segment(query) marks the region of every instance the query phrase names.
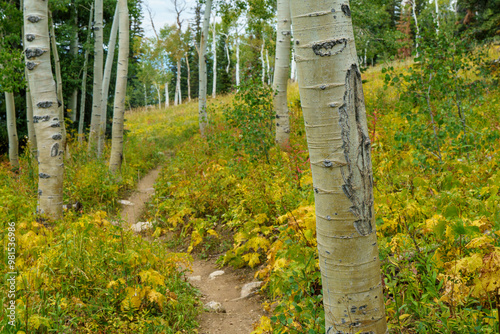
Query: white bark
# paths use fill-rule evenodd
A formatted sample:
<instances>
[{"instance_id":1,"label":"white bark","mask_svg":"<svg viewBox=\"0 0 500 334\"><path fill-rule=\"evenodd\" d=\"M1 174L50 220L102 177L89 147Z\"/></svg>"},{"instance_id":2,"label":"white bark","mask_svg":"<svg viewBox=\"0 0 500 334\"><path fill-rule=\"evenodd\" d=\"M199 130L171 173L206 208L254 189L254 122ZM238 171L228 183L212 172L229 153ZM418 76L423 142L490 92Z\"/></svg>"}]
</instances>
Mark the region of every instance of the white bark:
<instances>
[{"instance_id":1,"label":"white bark","mask_svg":"<svg viewBox=\"0 0 500 334\"><path fill-rule=\"evenodd\" d=\"M78 132L78 139L79 143L83 143L84 133L83 135L85 113L86 107L85 108L86 102L86 93L87 79L88 63L89 51L87 48L85 51L83 70L82 81L81 93L80 108L80 112ZM87 27L88 32L87 35L87 44L90 40L91 34L91 26L93 19L93 4L91 4L88 26Z\"/></svg>"},{"instance_id":2,"label":"white bark","mask_svg":"<svg viewBox=\"0 0 500 334\"><path fill-rule=\"evenodd\" d=\"M270 87L271 83L270 66L269 55L268 50L266 48L266 73L268 81L268 84Z\"/></svg>"},{"instance_id":3,"label":"white bark","mask_svg":"<svg viewBox=\"0 0 500 334\"><path fill-rule=\"evenodd\" d=\"M236 41L236 81L236 86L239 87L240 85L240 40L239 36L237 36Z\"/></svg>"},{"instance_id":4,"label":"white bark","mask_svg":"<svg viewBox=\"0 0 500 334\"><path fill-rule=\"evenodd\" d=\"M413 17L415 22L416 30L416 46L415 44L416 52L416 56L419 57L419 48L420 34L420 30L417 16L416 9L416 0L413 0L411 1L412 5L412 9Z\"/></svg>"},{"instance_id":5,"label":"white bark","mask_svg":"<svg viewBox=\"0 0 500 334\"><path fill-rule=\"evenodd\" d=\"M174 103L175 106L182 103L181 86L181 62L180 57L177 61L177 67L176 86Z\"/></svg>"},{"instance_id":6,"label":"white bark","mask_svg":"<svg viewBox=\"0 0 500 334\"><path fill-rule=\"evenodd\" d=\"M263 40L261 48L260 56L262 69L262 75L261 73L262 79L262 83L264 86L265 82L265 76L266 72L265 65L264 52L265 44L265 40Z\"/></svg>"},{"instance_id":7,"label":"white bark","mask_svg":"<svg viewBox=\"0 0 500 334\"><path fill-rule=\"evenodd\" d=\"M65 117L63 96L62 79L60 63L55 36L55 31L51 13L49 10L49 16L51 25L50 26L50 38L52 51L54 59L54 63L56 78L56 92L58 100L58 107L61 130L63 134L63 138L66 138L65 125ZM64 147L67 144L64 142Z\"/></svg>"},{"instance_id":8,"label":"white bark","mask_svg":"<svg viewBox=\"0 0 500 334\"><path fill-rule=\"evenodd\" d=\"M29 71L27 67L25 67L26 87L26 113L28 133L29 148L32 154L32 157L36 157L37 153L37 146L35 130L33 120L33 107L28 77L28 71ZM26 46L27 42L25 38L24 26L22 30L23 38L23 45ZM27 62L26 53L25 51L24 56L25 63ZM24 0L22 3L24 9Z\"/></svg>"},{"instance_id":9,"label":"white bark","mask_svg":"<svg viewBox=\"0 0 500 334\"><path fill-rule=\"evenodd\" d=\"M210 16L211 12L212 0L207 0L206 3L204 16L203 23L203 27L201 35L199 53L199 122L201 135L205 137L205 131L208 124L208 117L206 109L207 96L207 62L206 55L207 41L209 26Z\"/></svg>"},{"instance_id":10,"label":"white bark","mask_svg":"<svg viewBox=\"0 0 500 334\"><path fill-rule=\"evenodd\" d=\"M437 34L439 34L440 28L440 12L439 7L438 0L435 0L436 16L436 26L437 24L436 30Z\"/></svg>"},{"instance_id":11,"label":"white bark","mask_svg":"<svg viewBox=\"0 0 500 334\"><path fill-rule=\"evenodd\" d=\"M295 55L293 55L292 58L291 65L290 78L294 83L297 79L297 68L296 64Z\"/></svg>"},{"instance_id":12,"label":"white bark","mask_svg":"<svg viewBox=\"0 0 500 334\"><path fill-rule=\"evenodd\" d=\"M77 7L74 1L71 4L72 8L71 11L73 22L73 35L70 46L70 53L75 59L78 55L79 46L78 23L78 12ZM75 89L72 94L69 101L69 107L70 111L69 116L72 122L76 122L77 111L78 97L78 89Z\"/></svg>"},{"instance_id":13,"label":"white bark","mask_svg":"<svg viewBox=\"0 0 500 334\"><path fill-rule=\"evenodd\" d=\"M114 58L116 43L117 33L118 29L119 11L119 3L117 2L113 19L108 47L108 51L105 65L103 74L102 93L101 111L99 140L98 145L98 151L102 153L104 146L106 129L108 96L109 94L109 87Z\"/></svg>"},{"instance_id":14,"label":"white bark","mask_svg":"<svg viewBox=\"0 0 500 334\"><path fill-rule=\"evenodd\" d=\"M212 98L216 99L217 78L217 59L216 38L216 12L214 12L213 23L212 40L212 44L213 64L213 81Z\"/></svg>"},{"instance_id":15,"label":"white bark","mask_svg":"<svg viewBox=\"0 0 500 334\"><path fill-rule=\"evenodd\" d=\"M93 84L93 92L92 113L89 137L89 152L96 152L98 157L102 154L99 150L99 142L101 125L102 105L102 94L103 72L103 0L95 0L95 14L94 37L95 41L94 46L94 71L93 75L94 79Z\"/></svg>"},{"instance_id":16,"label":"white bark","mask_svg":"<svg viewBox=\"0 0 500 334\"><path fill-rule=\"evenodd\" d=\"M38 212L52 219L62 219L63 185L64 166L63 161L63 144L65 139L61 130L61 120L59 116L55 82L52 73L50 58L50 46L48 26L48 1L26 0L24 14L24 26L26 45L26 53L29 83L31 90L35 127L38 149L38 167L39 171L38 194Z\"/></svg>"},{"instance_id":17,"label":"white bark","mask_svg":"<svg viewBox=\"0 0 500 334\"><path fill-rule=\"evenodd\" d=\"M157 91L158 97L158 108L161 109L161 95L160 86L159 84L155 84L155 87Z\"/></svg>"},{"instance_id":18,"label":"white bark","mask_svg":"<svg viewBox=\"0 0 500 334\"><path fill-rule=\"evenodd\" d=\"M185 56L187 69L187 81L188 97L188 101L191 102L191 88L190 83L191 77L190 72L190 68L188 55L186 52Z\"/></svg>"},{"instance_id":19,"label":"white bark","mask_svg":"<svg viewBox=\"0 0 500 334\"><path fill-rule=\"evenodd\" d=\"M166 107L169 107L169 95L168 86L168 82L166 82L165 85L165 101Z\"/></svg>"},{"instance_id":20,"label":"white bark","mask_svg":"<svg viewBox=\"0 0 500 334\"><path fill-rule=\"evenodd\" d=\"M123 159L123 133L124 123L125 103L127 84L128 65L129 45L129 17L127 0L119 0L119 39L118 62L116 84L114 104L114 112L113 116L111 154L110 159L109 170L113 173L120 171Z\"/></svg>"},{"instance_id":21,"label":"white bark","mask_svg":"<svg viewBox=\"0 0 500 334\"><path fill-rule=\"evenodd\" d=\"M16 121L15 105L14 98L14 93L10 92L5 92L6 110L7 131L8 135L9 151L9 161L12 168L19 169L18 140Z\"/></svg>"},{"instance_id":22,"label":"white bark","mask_svg":"<svg viewBox=\"0 0 500 334\"><path fill-rule=\"evenodd\" d=\"M273 89L276 94L273 101L276 114L276 141L282 150L288 150L290 147L289 141L290 127L287 94L287 89L290 66L290 51L291 29L290 4L288 0L278 0L277 5L278 24L277 29L276 58L275 62L274 81Z\"/></svg>"},{"instance_id":23,"label":"white bark","mask_svg":"<svg viewBox=\"0 0 500 334\"><path fill-rule=\"evenodd\" d=\"M325 309L326 333L365 333L382 334L387 332L373 204L373 181L371 163L371 147L368 133L361 78L357 62L350 8L347 0L317 0L313 1L291 0L291 10L300 92L311 164L315 197L318 250L323 289L323 302Z\"/></svg>"}]
</instances>

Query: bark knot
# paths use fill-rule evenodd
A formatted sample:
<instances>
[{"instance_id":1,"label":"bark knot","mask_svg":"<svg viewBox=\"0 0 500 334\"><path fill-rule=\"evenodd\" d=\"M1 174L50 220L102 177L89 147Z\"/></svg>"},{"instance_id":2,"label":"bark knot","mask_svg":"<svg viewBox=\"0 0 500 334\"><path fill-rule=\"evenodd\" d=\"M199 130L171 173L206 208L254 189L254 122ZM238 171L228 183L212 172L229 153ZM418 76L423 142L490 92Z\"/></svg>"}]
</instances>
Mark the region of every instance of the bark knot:
<instances>
[{"instance_id":1,"label":"bark knot","mask_svg":"<svg viewBox=\"0 0 500 334\"><path fill-rule=\"evenodd\" d=\"M34 41L35 39L35 35L33 34L26 34L26 40L30 42Z\"/></svg>"},{"instance_id":2,"label":"bark knot","mask_svg":"<svg viewBox=\"0 0 500 334\"><path fill-rule=\"evenodd\" d=\"M342 52L347 46L347 41L349 41L345 38L341 38L343 39L324 41L325 42L320 42L313 44L312 48L314 53L319 56L323 57L336 55ZM335 46L340 46L340 48L339 49L335 51L333 50Z\"/></svg>"},{"instance_id":3,"label":"bark knot","mask_svg":"<svg viewBox=\"0 0 500 334\"><path fill-rule=\"evenodd\" d=\"M38 16L33 15L29 15L31 16L28 16L27 20L32 23L36 23L40 21L41 19L42 21L42 18Z\"/></svg>"},{"instance_id":4,"label":"bark knot","mask_svg":"<svg viewBox=\"0 0 500 334\"><path fill-rule=\"evenodd\" d=\"M39 48L28 48L25 50L26 58L29 59L30 59L42 56L46 51Z\"/></svg>"},{"instance_id":5,"label":"bark knot","mask_svg":"<svg viewBox=\"0 0 500 334\"><path fill-rule=\"evenodd\" d=\"M348 4L342 4L341 7L342 12L348 17L351 17L351 12L350 8Z\"/></svg>"}]
</instances>

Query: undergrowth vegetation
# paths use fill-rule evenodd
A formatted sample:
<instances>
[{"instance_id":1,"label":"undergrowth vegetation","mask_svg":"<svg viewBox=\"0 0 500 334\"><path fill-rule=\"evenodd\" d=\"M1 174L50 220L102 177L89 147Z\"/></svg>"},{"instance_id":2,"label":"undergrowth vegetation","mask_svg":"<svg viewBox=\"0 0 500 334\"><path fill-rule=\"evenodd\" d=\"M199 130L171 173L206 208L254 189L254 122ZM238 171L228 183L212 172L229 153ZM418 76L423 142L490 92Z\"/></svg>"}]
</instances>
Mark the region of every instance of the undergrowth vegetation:
<instances>
[{"instance_id":1,"label":"undergrowth vegetation","mask_svg":"<svg viewBox=\"0 0 500 334\"><path fill-rule=\"evenodd\" d=\"M24 156L19 174L12 173L4 162L0 169L0 210L3 231L8 231L9 222L15 222L17 248L17 321L12 333L74 332L79 333L196 333L194 317L198 312L196 293L178 269L189 265L189 254L167 252L176 247L201 256L220 255L219 264L255 268L255 278L264 281L265 314L253 333L324 333L324 317L316 243L314 197L298 88L294 83L288 91L291 122L290 151L282 153L274 144L273 115L270 91L254 83L241 87L235 96L223 96L210 106L210 129L205 139L197 135L197 112L195 104L159 111L128 113L125 160L120 179L110 175L103 160L89 159L85 147L73 143L70 158L66 160L65 203L82 203L80 212L67 211L64 220L50 227L35 219L35 165L28 155ZM372 145L376 218L388 321L392 333L493 333L497 331L500 281L500 158L498 69L476 64L473 58L452 62L457 53L440 53L405 66L372 69L363 74L365 98ZM164 165L145 219L154 223L151 243L115 225L118 199L132 189L139 178L158 164ZM1 253L0 273L8 278L7 253ZM8 319L3 312L0 319L0 332L6 332ZM1 303L6 306L8 285L1 285ZM7 245L9 233L1 233L3 245Z\"/></svg>"},{"instance_id":2,"label":"undergrowth vegetation","mask_svg":"<svg viewBox=\"0 0 500 334\"><path fill-rule=\"evenodd\" d=\"M0 211L3 249L7 250L10 237L15 233L16 254L16 317L14 326L7 324L11 320L4 311L0 315L0 333L189 333L196 327L195 317L199 311L195 290L188 284L180 268L189 267L189 255L170 253L162 244L148 242L115 223L120 218L115 216L119 208L117 201L125 195L147 171L166 161L177 144L192 137L198 126L192 109L172 108L167 111L141 112L127 112L127 129L125 150L121 178L114 177L107 172L108 149L101 161L88 157L86 146L72 142L70 156L66 160L65 203L72 204L79 202L78 211L67 211L63 220L50 225L36 218L36 183L33 176L37 174L35 165L28 155L23 156L21 171L15 175L4 162L0 169ZM11 277L7 253L2 251L0 258L0 274L6 279ZM9 284L2 284L0 292L2 309L7 311Z\"/></svg>"},{"instance_id":3,"label":"undergrowth vegetation","mask_svg":"<svg viewBox=\"0 0 500 334\"><path fill-rule=\"evenodd\" d=\"M497 293L500 283L499 148L499 117L496 111L500 97L495 71L485 66L478 68L470 57L450 68L455 53L436 55L407 66L372 70L364 74L368 121L373 145L376 213L388 320L392 332L413 333L492 333L497 331ZM171 246L184 240L187 252L221 254L220 263L237 267L248 266L256 268L256 278L265 281L263 289L269 300L263 306L270 313L263 317L253 333L324 333L324 317L321 296L321 285L315 239L315 216L311 177L297 85L289 88L289 103L292 126L290 153L282 153L273 145L267 150L261 149L274 135L266 129L273 116L270 101L262 88L252 86L240 88L234 100L211 106L211 131L206 140L196 137L181 146L161 175L153 207L147 215L157 224L155 236L170 235ZM261 129L260 133L245 131L250 123Z\"/></svg>"}]
</instances>

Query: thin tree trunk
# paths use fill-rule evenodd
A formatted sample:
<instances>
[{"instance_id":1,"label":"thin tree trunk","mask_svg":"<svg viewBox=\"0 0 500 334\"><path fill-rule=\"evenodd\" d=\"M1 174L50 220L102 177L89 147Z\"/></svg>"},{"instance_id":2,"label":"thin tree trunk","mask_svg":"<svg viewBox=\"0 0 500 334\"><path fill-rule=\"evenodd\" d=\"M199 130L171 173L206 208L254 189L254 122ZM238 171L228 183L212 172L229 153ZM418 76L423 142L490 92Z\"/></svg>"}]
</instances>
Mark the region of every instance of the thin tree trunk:
<instances>
[{"instance_id":1,"label":"thin tree trunk","mask_svg":"<svg viewBox=\"0 0 500 334\"><path fill-rule=\"evenodd\" d=\"M181 59L180 57L177 61L177 70L176 87L174 105L178 106L177 105L182 103L181 84Z\"/></svg>"},{"instance_id":2,"label":"thin tree trunk","mask_svg":"<svg viewBox=\"0 0 500 334\"><path fill-rule=\"evenodd\" d=\"M147 112L148 108L147 95L146 85L144 82L144 91L145 105L145 109Z\"/></svg>"},{"instance_id":3,"label":"thin tree trunk","mask_svg":"<svg viewBox=\"0 0 500 334\"><path fill-rule=\"evenodd\" d=\"M290 148L289 140L290 138L290 132L289 115L287 99L287 89L290 67L290 52L291 30L290 5L289 0L278 0L277 7L278 23L277 32L276 55L274 77L274 84L273 89L276 94L274 97L274 107L276 114L276 142L284 152Z\"/></svg>"},{"instance_id":4,"label":"thin tree trunk","mask_svg":"<svg viewBox=\"0 0 500 334\"><path fill-rule=\"evenodd\" d=\"M87 48L85 51L82 80L81 94L80 107L80 112L78 134L78 139L79 143L83 142L84 135L83 131L84 127L84 122L86 106L86 97L87 75L88 65L89 51ZM88 31L87 36L87 43L91 42L90 41L91 33L91 26L93 19L93 4L92 2L89 17L89 22L87 28Z\"/></svg>"},{"instance_id":5,"label":"thin tree trunk","mask_svg":"<svg viewBox=\"0 0 500 334\"><path fill-rule=\"evenodd\" d=\"M240 85L240 40L239 36L237 36L236 43L236 86L239 87Z\"/></svg>"},{"instance_id":6,"label":"thin tree trunk","mask_svg":"<svg viewBox=\"0 0 500 334\"><path fill-rule=\"evenodd\" d=\"M200 41L199 56L199 122L201 135L205 138L206 132L206 128L208 124L208 117L206 109L207 96L207 62L206 55L207 41L209 26L212 2L212 0L207 0L206 3L203 24L203 29L201 35Z\"/></svg>"},{"instance_id":7,"label":"thin tree trunk","mask_svg":"<svg viewBox=\"0 0 500 334\"><path fill-rule=\"evenodd\" d=\"M271 80L270 70L269 53L267 49L266 50L266 73L268 81L268 84L270 87L272 78Z\"/></svg>"},{"instance_id":8,"label":"thin tree trunk","mask_svg":"<svg viewBox=\"0 0 500 334\"><path fill-rule=\"evenodd\" d=\"M191 102L191 87L190 82L191 78L190 71L190 67L189 62L188 55L186 52L185 56L187 69L187 81L188 97L188 101Z\"/></svg>"},{"instance_id":9,"label":"thin tree trunk","mask_svg":"<svg viewBox=\"0 0 500 334\"><path fill-rule=\"evenodd\" d=\"M6 114L7 128L9 148L9 159L11 167L17 169L20 167L19 162L18 147L19 145L17 133L16 118L15 108L14 93L10 92L5 92L6 108Z\"/></svg>"},{"instance_id":10,"label":"thin tree trunk","mask_svg":"<svg viewBox=\"0 0 500 334\"><path fill-rule=\"evenodd\" d=\"M412 7L413 17L415 22L416 30L416 39L415 43L416 53L417 59L419 56L419 50L420 32L419 24L418 22L416 10L416 0L412 0L411 3L412 3Z\"/></svg>"},{"instance_id":11,"label":"thin tree trunk","mask_svg":"<svg viewBox=\"0 0 500 334\"><path fill-rule=\"evenodd\" d=\"M231 60L229 50L229 45L228 47L229 41L229 37L227 36L225 43L225 49L228 63L226 67L226 73L229 74L229 72L231 64Z\"/></svg>"},{"instance_id":12,"label":"thin tree trunk","mask_svg":"<svg viewBox=\"0 0 500 334\"><path fill-rule=\"evenodd\" d=\"M213 22L212 41L213 64L213 79L212 94L212 98L216 99L217 79L217 59L216 38L216 12L214 12Z\"/></svg>"},{"instance_id":13,"label":"thin tree trunk","mask_svg":"<svg viewBox=\"0 0 500 334\"><path fill-rule=\"evenodd\" d=\"M94 55L93 92L92 113L89 137L89 152L95 152L99 158L101 153L99 150L99 142L101 125L102 103L103 66L103 0L95 0L95 15L94 36L95 41L94 46Z\"/></svg>"},{"instance_id":14,"label":"thin tree trunk","mask_svg":"<svg viewBox=\"0 0 500 334\"><path fill-rule=\"evenodd\" d=\"M125 103L127 83L129 48L129 17L127 0L119 0L119 39L118 62L116 84L114 104L114 110L112 132L112 142L109 169L112 173L116 173L120 171L123 159L123 133L124 123Z\"/></svg>"},{"instance_id":15,"label":"thin tree trunk","mask_svg":"<svg viewBox=\"0 0 500 334\"><path fill-rule=\"evenodd\" d=\"M261 60L262 72L261 77L262 75L262 83L264 86L265 82L265 62L264 55L265 41L264 39L261 48L260 56Z\"/></svg>"},{"instance_id":16,"label":"thin tree trunk","mask_svg":"<svg viewBox=\"0 0 500 334\"><path fill-rule=\"evenodd\" d=\"M166 82L165 85L165 99L166 107L169 107L169 95L168 86L168 82Z\"/></svg>"},{"instance_id":17,"label":"thin tree trunk","mask_svg":"<svg viewBox=\"0 0 500 334\"><path fill-rule=\"evenodd\" d=\"M70 46L70 53L74 59L78 56L79 47L78 22L78 10L75 1L72 1L72 7L71 12L73 24L73 35ZM72 122L76 122L77 111L78 97L78 89L74 89L70 98L69 103L69 107L70 111L69 116Z\"/></svg>"},{"instance_id":18,"label":"thin tree trunk","mask_svg":"<svg viewBox=\"0 0 500 334\"><path fill-rule=\"evenodd\" d=\"M113 19L108 47L108 51L105 64L103 76L102 91L102 100L101 109L102 107L100 122L101 120L100 132L98 146L98 151L102 152L104 148L106 128L107 114L107 110L109 91L109 87L114 59L115 50L118 27L119 13L118 11L119 3L117 2Z\"/></svg>"},{"instance_id":19,"label":"thin tree trunk","mask_svg":"<svg viewBox=\"0 0 500 334\"><path fill-rule=\"evenodd\" d=\"M436 26L437 24L436 30L437 34L439 34L440 28L440 12L439 7L438 0L435 0L436 16Z\"/></svg>"},{"instance_id":20,"label":"thin tree trunk","mask_svg":"<svg viewBox=\"0 0 500 334\"><path fill-rule=\"evenodd\" d=\"M291 68L290 74L290 78L294 83L297 79L297 63L296 65L295 55L292 55Z\"/></svg>"},{"instance_id":21,"label":"thin tree trunk","mask_svg":"<svg viewBox=\"0 0 500 334\"><path fill-rule=\"evenodd\" d=\"M290 4L295 45L299 85L312 171L316 208L317 240L323 291L323 302L325 310L326 333L365 333L382 334L387 332L374 212L373 183L371 160L371 146L368 132L360 72L358 66L349 3L345 0L320 0L314 1L292 0Z\"/></svg>"},{"instance_id":22,"label":"thin tree trunk","mask_svg":"<svg viewBox=\"0 0 500 334\"><path fill-rule=\"evenodd\" d=\"M28 69L28 78L33 101L34 113L33 121L35 125L38 149L38 168L39 172L38 191L38 213L46 216L51 219L62 219L64 163L63 162L64 134L61 130L61 121L58 109L58 102L55 83L52 73L50 57L50 44L48 26L48 1L25 0L24 24L25 38L27 42L25 53L27 60L26 65Z\"/></svg>"},{"instance_id":23,"label":"thin tree trunk","mask_svg":"<svg viewBox=\"0 0 500 334\"><path fill-rule=\"evenodd\" d=\"M63 138L66 138L65 121L64 105L63 96L62 79L60 63L55 36L55 32L54 25L52 17L52 14L49 10L49 18L51 23L50 30L50 38L52 51L54 60L56 79L56 90L58 101L59 119L60 121L61 131L63 134ZM66 142L64 141L62 146L66 147Z\"/></svg>"},{"instance_id":24,"label":"thin tree trunk","mask_svg":"<svg viewBox=\"0 0 500 334\"><path fill-rule=\"evenodd\" d=\"M161 95L160 86L159 84L155 84L155 87L157 91L158 97L158 108L161 109Z\"/></svg>"}]
</instances>

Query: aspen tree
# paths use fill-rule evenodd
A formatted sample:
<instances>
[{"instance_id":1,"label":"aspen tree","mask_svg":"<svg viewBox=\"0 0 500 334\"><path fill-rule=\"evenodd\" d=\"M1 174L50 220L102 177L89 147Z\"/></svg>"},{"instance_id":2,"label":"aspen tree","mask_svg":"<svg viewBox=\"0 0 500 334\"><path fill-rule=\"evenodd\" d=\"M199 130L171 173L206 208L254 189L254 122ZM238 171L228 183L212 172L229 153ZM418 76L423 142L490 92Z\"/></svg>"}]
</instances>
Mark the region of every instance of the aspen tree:
<instances>
[{"instance_id":1,"label":"aspen tree","mask_svg":"<svg viewBox=\"0 0 500 334\"><path fill-rule=\"evenodd\" d=\"M282 150L289 150L289 137L290 129L288 109L287 92L288 79L290 70L290 52L291 30L290 5L289 0L278 0L277 7L278 22L277 31L276 56L274 76L274 81L273 89L276 93L273 101L276 114L276 141Z\"/></svg>"},{"instance_id":2,"label":"aspen tree","mask_svg":"<svg viewBox=\"0 0 500 334\"><path fill-rule=\"evenodd\" d=\"M205 10L203 22L203 27L200 40L199 57L199 122L201 135L205 136L206 128L208 124L208 117L206 109L207 97L207 61L206 56L207 40L209 27L211 8L212 4L212 0L206 0Z\"/></svg>"},{"instance_id":3,"label":"aspen tree","mask_svg":"<svg viewBox=\"0 0 500 334\"><path fill-rule=\"evenodd\" d=\"M371 146L368 132L360 72L358 66L349 3L345 0L291 0L290 4L297 65L299 86L311 163L316 208L317 238L319 261L322 279L326 326L326 333L366 333L381 334L387 332L373 205L373 182L371 162Z\"/></svg>"},{"instance_id":4,"label":"aspen tree","mask_svg":"<svg viewBox=\"0 0 500 334\"><path fill-rule=\"evenodd\" d=\"M119 39L118 62L116 84L114 103L114 109L112 131L112 140L111 153L109 167L110 172L115 173L120 170L123 159L123 138L124 118L128 68L129 42L129 17L127 0L119 0Z\"/></svg>"},{"instance_id":5,"label":"aspen tree","mask_svg":"<svg viewBox=\"0 0 500 334\"><path fill-rule=\"evenodd\" d=\"M18 146L19 144L17 132L15 107L14 96L14 92L5 92L6 110L7 131L8 135L9 151L9 161L12 168L18 169L20 165L19 164Z\"/></svg>"},{"instance_id":6,"label":"aspen tree","mask_svg":"<svg viewBox=\"0 0 500 334\"><path fill-rule=\"evenodd\" d=\"M117 2L113 19L110 36L108 47L108 51L104 68L103 76L102 93L102 99L101 110L100 127L99 146L98 150L102 152L105 140L107 113L109 86L111 78L111 73L113 65L116 43L117 33L118 29L119 9L118 10L119 4Z\"/></svg>"},{"instance_id":7,"label":"aspen tree","mask_svg":"<svg viewBox=\"0 0 500 334\"><path fill-rule=\"evenodd\" d=\"M103 72L103 0L95 0L95 23L93 31L94 31L94 54L93 93L92 110L91 123L89 137L89 152L96 152L98 157L100 156L99 147L102 111L102 94Z\"/></svg>"},{"instance_id":8,"label":"aspen tree","mask_svg":"<svg viewBox=\"0 0 500 334\"><path fill-rule=\"evenodd\" d=\"M72 1L71 6L71 19L73 22L73 32L70 47L70 53L75 59L78 55L79 48L78 19L78 11L77 6L75 1ZM76 121L78 97L78 89L75 88L73 91L69 101L69 106L70 112L69 117L73 123Z\"/></svg>"},{"instance_id":9,"label":"aspen tree","mask_svg":"<svg viewBox=\"0 0 500 334\"><path fill-rule=\"evenodd\" d=\"M187 84L188 96L188 100L190 103L192 99L191 96L191 84L190 86L191 77L189 61L188 55L186 52L185 56L187 69Z\"/></svg>"},{"instance_id":10,"label":"aspen tree","mask_svg":"<svg viewBox=\"0 0 500 334\"><path fill-rule=\"evenodd\" d=\"M48 26L48 1L34 0L25 0L24 7L24 26L26 45L25 54L26 52L29 85L31 90L33 109L33 121L37 138L39 178L38 187L38 213L47 215L50 219L58 219L62 218L64 164L63 163L63 144L65 139L61 130L61 120L58 111L58 102L55 83L52 73L50 58L50 46Z\"/></svg>"},{"instance_id":11,"label":"aspen tree","mask_svg":"<svg viewBox=\"0 0 500 334\"><path fill-rule=\"evenodd\" d=\"M216 29L217 25L216 18L217 13L218 12L214 11L213 20L212 41L212 45L213 65L213 77L212 94L212 98L216 99L217 78L217 58L216 37Z\"/></svg>"},{"instance_id":12,"label":"aspen tree","mask_svg":"<svg viewBox=\"0 0 500 334\"><path fill-rule=\"evenodd\" d=\"M78 132L78 138L79 144L83 142L84 133L83 135L84 121L85 113L86 89L88 61L89 54L89 50L87 48L85 51L84 60L82 80L81 95L80 108L80 112ZM88 32L87 35L87 44L90 40L91 26L93 19L93 4L91 4L88 26L87 27Z\"/></svg>"},{"instance_id":13,"label":"aspen tree","mask_svg":"<svg viewBox=\"0 0 500 334\"><path fill-rule=\"evenodd\" d=\"M51 11L49 11L50 27L50 38L52 53L54 59L54 63L56 78L56 92L58 100L58 106L59 115L61 122L61 131L63 135L63 138L66 138L65 122L64 103L63 97L62 78L60 63L59 54L58 55L57 45L55 37L55 32L53 20ZM63 142L64 147L66 147L66 141Z\"/></svg>"}]
</instances>

